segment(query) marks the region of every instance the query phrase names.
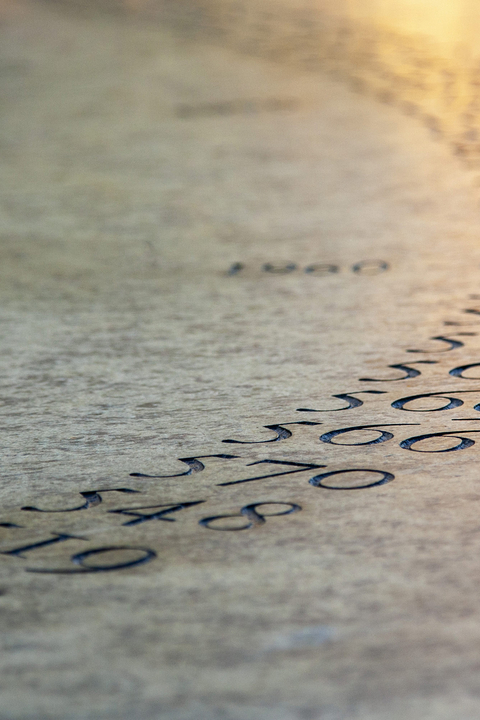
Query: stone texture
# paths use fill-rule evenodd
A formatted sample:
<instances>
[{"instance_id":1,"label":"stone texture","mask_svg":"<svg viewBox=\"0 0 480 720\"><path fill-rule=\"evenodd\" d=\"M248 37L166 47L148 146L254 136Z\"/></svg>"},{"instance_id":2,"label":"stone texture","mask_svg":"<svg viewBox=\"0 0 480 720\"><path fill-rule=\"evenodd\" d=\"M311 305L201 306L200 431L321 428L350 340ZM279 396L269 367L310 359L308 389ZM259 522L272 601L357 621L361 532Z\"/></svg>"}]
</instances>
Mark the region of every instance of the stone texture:
<instances>
[{"instance_id":1,"label":"stone texture","mask_svg":"<svg viewBox=\"0 0 480 720\"><path fill-rule=\"evenodd\" d=\"M451 369L480 361L477 335L454 336L465 346L446 351L448 344L431 338L476 331L479 285L479 195L465 169L424 126L328 77L189 40L162 26L89 8L17 1L1 4L2 164L0 295L2 330L1 604L3 625L0 684L2 720L148 720L385 720L469 720L479 713L478 445L439 454L459 442L450 438L426 440L412 453L398 444L408 437L476 428L478 394L480 381L448 375ZM352 468L377 469L396 475L392 482L363 490L337 491L312 486L307 480L320 473ZM379 424L395 437L376 445L335 445L318 439L334 429ZM399 397L445 391L465 404L440 412L403 412L390 406ZM212 525L250 529L220 532L200 524L201 519L229 515L257 502L269 514L298 505L301 511L259 519L250 512ZM148 548L157 554L153 561L113 571L81 572L143 558L144 551L108 550L76 564L71 556L108 547ZM297 467L267 463L245 467L265 459L328 466L235 485L222 484ZM190 470L179 458L232 454L236 459L208 458L203 471L165 479L133 477L129 474L172 475ZM339 412L297 412L341 407L334 395L374 389L386 394L361 395L363 406ZM266 426L300 421L323 424L287 426L293 436L268 444L225 444L224 439L260 441L276 437ZM108 511L176 506L176 513L126 526L138 516ZM403 373L387 366L431 360L408 380L373 383L358 378L395 378ZM364 260L386 260L390 269L374 275L353 266ZM369 442L380 434L370 429L338 437L334 442ZM372 480L372 475L336 475L339 484ZM57 542L25 551L23 558L6 552L57 538ZM295 264L291 273L265 271L268 262L276 269Z\"/></svg>"}]
</instances>

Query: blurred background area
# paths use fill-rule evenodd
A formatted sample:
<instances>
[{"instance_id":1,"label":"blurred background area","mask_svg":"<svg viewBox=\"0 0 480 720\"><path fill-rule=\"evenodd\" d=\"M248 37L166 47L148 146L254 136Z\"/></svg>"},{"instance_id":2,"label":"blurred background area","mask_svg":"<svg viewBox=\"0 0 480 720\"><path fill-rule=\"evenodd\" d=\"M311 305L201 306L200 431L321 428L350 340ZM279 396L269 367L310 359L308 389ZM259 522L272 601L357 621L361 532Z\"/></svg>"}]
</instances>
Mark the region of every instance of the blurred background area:
<instances>
[{"instance_id":1,"label":"blurred background area","mask_svg":"<svg viewBox=\"0 0 480 720\"><path fill-rule=\"evenodd\" d=\"M63 292L110 293L114 282L124 292L125 277L136 278L144 291L145 278L169 280L187 269L199 280L199 266L220 276L236 261L259 267L267 261L310 263L321 257L348 266L369 257L402 261L419 230L406 226L428 207L437 208L429 221L446 228L442 213L448 213L476 238L478 194L470 185L480 185L480 60L477 46L480 0L210 0L0 0L0 53L1 249L0 276L10 298L40 284L47 299L61 286ZM472 172L467 174L451 154L452 150ZM466 184L476 197L468 210Z\"/></svg>"},{"instance_id":2,"label":"blurred background area","mask_svg":"<svg viewBox=\"0 0 480 720\"><path fill-rule=\"evenodd\" d=\"M52 0L82 11L103 9L173 26L183 36L199 38L233 47L240 51L313 70L321 68L347 80L359 91L372 92L383 102L397 104L406 113L418 115L435 133L446 138L468 165L477 167L480 161L480 0L101 0Z\"/></svg>"}]
</instances>

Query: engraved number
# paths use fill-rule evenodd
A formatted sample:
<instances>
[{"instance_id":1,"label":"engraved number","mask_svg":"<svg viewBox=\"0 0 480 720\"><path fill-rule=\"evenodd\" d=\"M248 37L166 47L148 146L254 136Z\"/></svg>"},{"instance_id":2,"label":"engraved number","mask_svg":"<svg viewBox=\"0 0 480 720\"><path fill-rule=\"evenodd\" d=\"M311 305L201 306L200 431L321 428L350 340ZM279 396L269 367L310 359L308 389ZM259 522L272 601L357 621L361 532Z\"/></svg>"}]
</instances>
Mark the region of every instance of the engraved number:
<instances>
[{"instance_id":1,"label":"engraved number","mask_svg":"<svg viewBox=\"0 0 480 720\"><path fill-rule=\"evenodd\" d=\"M333 395L331 396L346 401L347 405L340 408L317 410L313 409L301 408L297 409L298 412L326 412L341 411L355 408L364 405L363 401L355 397L354 395L365 394L386 394L386 391L374 390L366 390L362 391L358 391L354 393L346 394L348 393Z\"/></svg>"},{"instance_id":2,"label":"engraved number","mask_svg":"<svg viewBox=\"0 0 480 720\"><path fill-rule=\"evenodd\" d=\"M130 526L139 524L151 520L158 520L171 522L175 522L175 518L165 517L168 514L176 512L206 502L205 501L197 501L174 504L160 504L130 508L110 510L109 513L126 515L127 516L132 516L136 519L123 523L124 526ZM156 509L156 512L147 513L137 512L146 509ZM159 508L165 508L160 511Z\"/></svg>"},{"instance_id":3,"label":"engraved number","mask_svg":"<svg viewBox=\"0 0 480 720\"><path fill-rule=\"evenodd\" d=\"M274 442L288 439L292 436L292 432L285 427L285 425L305 425L312 426L322 424L322 423L310 421L297 421L293 422L285 423L282 425L276 424L264 426L267 429L274 431L276 433L276 437L265 440L255 441L245 441L230 439L221 440L224 443L247 444L258 444Z\"/></svg>"},{"instance_id":4,"label":"engraved number","mask_svg":"<svg viewBox=\"0 0 480 720\"><path fill-rule=\"evenodd\" d=\"M316 263L305 267L304 272L308 274L313 275L322 276L330 274L335 274L339 273L340 269L338 265L331 264L325 263Z\"/></svg>"},{"instance_id":5,"label":"engraved number","mask_svg":"<svg viewBox=\"0 0 480 720\"><path fill-rule=\"evenodd\" d=\"M448 396L441 391L438 392L428 393L404 397L394 401L391 405L393 408L411 412L437 412L456 408L460 407L464 404L463 401L457 398ZM440 407L431 409L418 409L405 407L411 402L425 398L437 398L441 400L445 400L448 402ZM455 390L451 392L460 393L480 392L480 390Z\"/></svg>"},{"instance_id":6,"label":"engraved number","mask_svg":"<svg viewBox=\"0 0 480 720\"><path fill-rule=\"evenodd\" d=\"M435 352L439 353L448 352L453 350L464 346L463 342L442 336L436 336L429 339L439 341L447 344L449 346L440 350L432 351L428 350L412 349L407 350L407 352L412 353L428 353Z\"/></svg>"},{"instance_id":7,"label":"engraved number","mask_svg":"<svg viewBox=\"0 0 480 720\"><path fill-rule=\"evenodd\" d=\"M320 436L320 440L325 443L344 446L365 445L373 445L385 442L393 438L393 434L380 428L385 427L409 425L418 425L419 423L398 423L393 424L383 423L381 424L367 425L344 428L328 432ZM333 438L350 432L371 429L379 433L378 437L372 440L365 442L343 443L333 442Z\"/></svg>"},{"instance_id":8,"label":"engraved number","mask_svg":"<svg viewBox=\"0 0 480 720\"><path fill-rule=\"evenodd\" d=\"M69 508L48 510L39 508L32 506L25 506L20 509L24 511L32 511L46 513L57 513L70 512L82 510L99 505L102 501L102 497L99 493L109 492L132 493L140 493L140 491L128 488L114 488L110 489L102 489L82 492L78 493L86 500L83 504L78 506Z\"/></svg>"},{"instance_id":9,"label":"engraved number","mask_svg":"<svg viewBox=\"0 0 480 720\"><path fill-rule=\"evenodd\" d=\"M352 266L352 270L355 274L364 275L376 275L381 273L389 269L389 266L387 262L379 260L367 260L356 263Z\"/></svg>"},{"instance_id":10,"label":"engraved number","mask_svg":"<svg viewBox=\"0 0 480 720\"><path fill-rule=\"evenodd\" d=\"M63 533L55 533L53 537L46 540L30 544L7 551L2 551L0 554L9 555L24 558L24 553L35 550L35 549L48 546L66 541L70 539L85 540L88 539Z\"/></svg>"},{"instance_id":11,"label":"engraved number","mask_svg":"<svg viewBox=\"0 0 480 720\"><path fill-rule=\"evenodd\" d=\"M476 367L480 367L480 363L472 363L463 366L457 367L449 371L449 374L452 376L457 377L468 380L479 380L479 377L472 378L468 377L464 377L463 373L472 368Z\"/></svg>"},{"instance_id":12,"label":"engraved number","mask_svg":"<svg viewBox=\"0 0 480 720\"><path fill-rule=\"evenodd\" d=\"M78 574L113 571L141 565L149 562L157 556L156 552L148 548L123 546L107 546L85 551L71 556L71 561L80 568L56 569L47 569L27 568L26 571L34 573L57 574ZM101 554L103 556L113 552L114 556L109 564L104 564L104 558L101 564L96 564L95 562ZM126 553L127 557L121 561L118 557L119 553ZM87 564L93 560L93 564Z\"/></svg>"},{"instance_id":13,"label":"engraved number","mask_svg":"<svg viewBox=\"0 0 480 720\"><path fill-rule=\"evenodd\" d=\"M199 524L211 530L226 531L235 531L246 530L265 523L267 517L272 517L290 514L301 510L301 506L291 503L271 501L251 504L242 507L240 513L208 517L199 521ZM239 526L227 522L227 526L211 525L220 520L230 519L231 518L238 518L245 519L246 523ZM256 509L263 506L287 506L288 510L282 510L278 512L258 512Z\"/></svg>"},{"instance_id":14,"label":"engraved number","mask_svg":"<svg viewBox=\"0 0 480 720\"><path fill-rule=\"evenodd\" d=\"M400 377L377 379L369 378L360 378L360 382L386 382L399 381L419 376L421 373L418 369L410 367L411 365L418 364L436 364L438 361L426 360L420 360L413 363L408 364L410 365L402 364L394 364L387 366L391 368L400 370L405 373L405 374Z\"/></svg>"},{"instance_id":15,"label":"engraved number","mask_svg":"<svg viewBox=\"0 0 480 720\"><path fill-rule=\"evenodd\" d=\"M442 432L426 434L406 439L400 442L400 447L411 451L429 453L449 452L466 449L474 445L475 443L472 439L463 437L456 434L456 431L445 431ZM436 437L442 437L453 438L461 441L453 447L439 450L423 450L413 447L416 443ZM469 433L480 432L480 430L470 430L466 429L458 432L468 432Z\"/></svg>"},{"instance_id":16,"label":"engraved number","mask_svg":"<svg viewBox=\"0 0 480 720\"><path fill-rule=\"evenodd\" d=\"M275 266L271 263L265 263L262 268L263 271L268 273L283 274L287 274L292 272L296 270L297 266L295 263L288 263L283 266Z\"/></svg>"},{"instance_id":17,"label":"engraved number","mask_svg":"<svg viewBox=\"0 0 480 720\"><path fill-rule=\"evenodd\" d=\"M205 464L200 460L210 458L231 459L236 459L238 456L223 454L218 454L214 455L210 455L185 458L179 458L179 461L187 465L189 469L185 472L171 475L151 475L140 473L130 473L130 476L134 477L157 478L170 478L188 476L194 473L203 471L205 468Z\"/></svg>"},{"instance_id":18,"label":"engraved number","mask_svg":"<svg viewBox=\"0 0 480 720\"><path fill-rule=\"evenodd\" d=\"M350 469L327 472L313 477L308 482L315 487L321 487L326 489L341 490L352 490L369 488L386 484L392 481L395 477L392 473L384 471L361 468L356 469ZM378 475L381 475L381 478L370 483L359 485L351 485L347 486L326 484L325 482L327 478L349 473L370 473Z\"/></svg>"},{"instance_id":19,"label":"engraved number","mask_svg":"<svg viewBox=\"0 0 480 720\"><path fill-rule=\"evenodd\" d=\"M293 466L298 469L258 476L234 481L230 481L217 484L220 486L225 486L232 485L274 477L291 474L302 472L313 469L318 469L326 467L325 465L319 465L311 463L302 463L287 461L283 461L266 459L264 460L256 461L247 465L250 466L261 464L275 464L280 465Z\"/></svg>"}]
</instances>

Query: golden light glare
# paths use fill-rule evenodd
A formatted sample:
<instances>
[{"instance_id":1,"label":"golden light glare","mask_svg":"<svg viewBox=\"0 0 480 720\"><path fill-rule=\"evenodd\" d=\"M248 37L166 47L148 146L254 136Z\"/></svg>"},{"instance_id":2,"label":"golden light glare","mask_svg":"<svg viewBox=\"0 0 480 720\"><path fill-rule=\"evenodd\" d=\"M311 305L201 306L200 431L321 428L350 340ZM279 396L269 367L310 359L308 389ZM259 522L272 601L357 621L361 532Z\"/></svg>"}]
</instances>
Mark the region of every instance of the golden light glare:
<instances>
[{"instance_id":1,"label":"golden light glare","mask_svg":"<svg viewBox=\"0 0 480 720\"><path fill-rule=\"evenodd\" d=\"M459 52L466 53L471 57L480 54L479 32L480 28L480 0L346 0L345 10L352 19L389 28L408 35L422 35L435 42L442 51L450 56L456 56Z\"/></svg>"}]
</instances>

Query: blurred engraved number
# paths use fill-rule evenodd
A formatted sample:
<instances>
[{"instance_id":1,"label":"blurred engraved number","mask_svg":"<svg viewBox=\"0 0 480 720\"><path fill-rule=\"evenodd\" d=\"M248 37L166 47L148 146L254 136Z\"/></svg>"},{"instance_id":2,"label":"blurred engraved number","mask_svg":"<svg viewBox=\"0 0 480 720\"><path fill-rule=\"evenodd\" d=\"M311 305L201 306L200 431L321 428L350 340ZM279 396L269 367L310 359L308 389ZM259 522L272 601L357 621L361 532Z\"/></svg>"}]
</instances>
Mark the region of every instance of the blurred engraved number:
<instances>
[{"instance_id":1,"label":"blurred engraved number","mask_svg":"<svg viewBox=\"0 0 480 720\"><path fill-rule=\"evenodd\" d=\"M227 272L228 275L232 276L237 274L243 270L244 266L241 262L236 262L232 264Z\"/></svg>"},{"instance_id":2,"label":"blurred engraved number","mask_svg":"<svg viewBox=\"0 0 480 720\"><path fill-rule=\"evenodd\" d=\"M330 275L336 275L342 272L341 266L335 263L323 262L313 262L301 269L296 262L282 262L278 263L266 262L261 267L262 273L285 275L298 271L313 277L322 277ZM380 274L389 269L389 264L382 260L365 260L353 264L350 269L353 274L367 276L372 276ZM243 273L247 268L246 264L237 261L232 263L226 274L229 276L235 276Z\"/></svg>"},{"instance_id":3,"label":"blurred engraved number","mask_svg":"<svg viewBox=\"0 0 480 720\"><path fill-rule=\"evenodd\" d=\"M456 434L456 431L445 431L443 432L425 434L406 439L400 442L400 446L404 449L416 452L432 453L449 452L457 451L469 448L475 444L474 440ZM452 447L439 449L424 449L413 447L418 443L436 438L442 438L444 437L461 441ZM470 430L466 429L457 432L474 433L480 432L480 430Z\"/></svg>"},{"instance_id":4,"label":"blurred engraved number","mask_svg":"<svg viewBox=\"0 0 480 720\"><path fill-rule=\"evenodd\" d=\"M81 540L88 540L85 538L70 535L66 533L53 533L53 537L49 538L49 539L32 543L7 551L2 551L1 554L24 558L26 553L40 548L49 546L67 541L72 539Z\"/></svg>"},{"instance_id":5,"label":"blurred engraved number","mask_svg":"<svg viewBox=\"0 0 480 720\"><path fill-rule=\"evenodd\" d=\"M387 262L380 260L367 260L356 263L352 266L352 270L355 274L362 275L377 275L384 272L390 268Z\"/></svg>"},{"instance_id":6,"label":"blurred engraved number","mask_svg":"<svg viewBox=\"0 0 480 720\"><path fill-rule=\"evenodd\" d=\"M330 274L335 274L340 272L340 268L338 265L322 263L315 264L311 264L305 268L304 272L311 275L322 276Z\"/></svg>"},{"instance_id":7,"label":"blurred engraved number","mask_svg":"<svg viewBox=\"0 0 480 720\"><path fill-rule=\"evenodd\" d=\"M356 469L351 469L332 471L314 476L308 482L315 487L320 487L325 489L340 490L349 490L364 489L383 485L392 481L395 477L392 473L384 471L360 468ZM329 478L334 478L335 481L339 479L335 476L348 475L351 473L367 473L381 476L380 478L365 484L358 484L338 485L330 484ZM345 478L350 482L355 482L355 477L350 481L349 478Z\"/></svg>"},{"instance_id":8,"label":"blurred engraved number","mask_svg":"<svg viewBox=\"0 0 480 720\"><path fill-rule=\"evenodd\" d=\"M265 263L262 268L263 271L267 273L283 274L287 274L292 272L296 270L297 266L295 263L288 263L284 265L274 265L271 263Z\"/></svg>"},{"instance_id":9,"label":"blurred engraved number","mask_svg":"<svg viewBox=\"0 0 480 720\"><path fill-rule=\"evenodd\" d=\"M279 502L267 502L255 503L242 507L239 513L207 517L199 521L199 524L211 530L226 531L235 531L246 530L266 523L266 518L287 515L302 510L301 506L293 503ZM269 508L275 506L287 507L276 512L258 511L257 508L264 507ZM230 519L240 518L241 523L239 524ZM227 522L216 524L218 521L227 521Z\"/></svg>"},{"instance_id":10,"label":"blurred engraved number","mask_svg":"<svg viewBox=\"0 0 480 720\"><path fill-rule=\"evenodd\" d=\"M53 574L81 574L114 571L145 564L152 560L157 556L155 551L150 548L122 546L107 546L81 552L71 556L71 562L80 567L76 568L60 569L47 569L27 568L27 572Z\"/></svg>"},{"instance_id":11,"label":"blurred engraved number","mask_svg":"<svg viewBox=\"0 0 480 720\"><path fill-rule=\"evenodd\" d=\"M125 515L134 517L135 518L122 524L125 526L130 526L135 525L152 520L157 520L171 522L175 522L175 518L166 517L167 514L175 513L206 501L199 501L187 502L176 504L161 504L131 508L125 508L112 510L108 511L109 513ZM145 513L138 511L152 509L156 512Z\"/></svg>"}]
</instances>

